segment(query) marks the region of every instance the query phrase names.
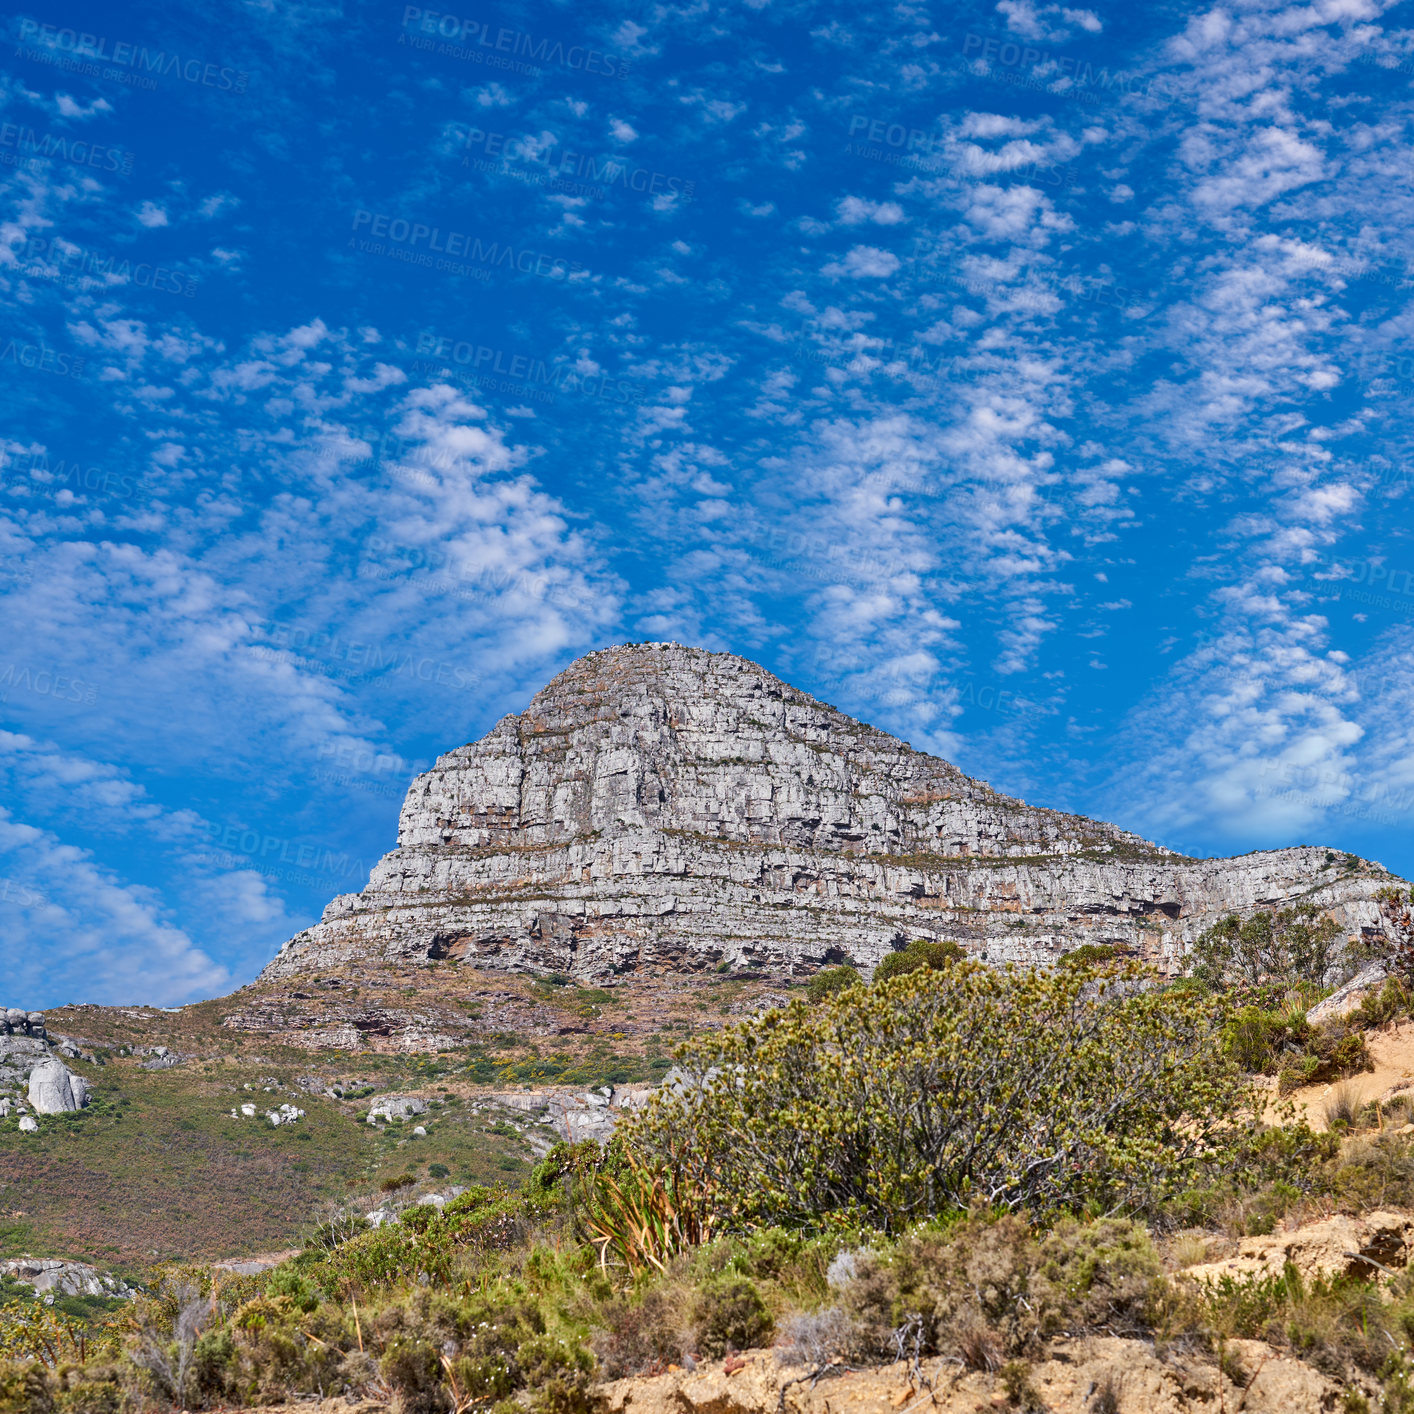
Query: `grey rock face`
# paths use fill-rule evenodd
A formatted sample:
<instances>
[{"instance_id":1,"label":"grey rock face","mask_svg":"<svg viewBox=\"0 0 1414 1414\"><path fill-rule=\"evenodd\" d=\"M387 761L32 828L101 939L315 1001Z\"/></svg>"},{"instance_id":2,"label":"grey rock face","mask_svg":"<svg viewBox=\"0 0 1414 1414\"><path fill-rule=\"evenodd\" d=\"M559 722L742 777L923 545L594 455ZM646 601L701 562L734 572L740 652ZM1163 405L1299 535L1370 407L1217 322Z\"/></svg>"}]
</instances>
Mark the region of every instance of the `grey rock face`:
<instances>
[{"instance_id":1,"label":"grey rock face","mask_svg":"<svg viewBox=\"0 0 1414 1414\"><path fill-rule=\"evenodd\" d=\"M1351 937L1378 933L1377 890L1389 880L1377 866L1352 873L1321 848L1282 849L1217 860L1187 860L1113 825L1025 804L813 699L740 657L662 644L607 649L579 660L478 742L452 751L412 784L401 813L398 847L377 864L363 893L334 898L319 924L287 942L263 976L276 979L349 961L465 959L483 967L534 968L601 980L626 971L758 966L787 977L850 958L867 969L912 937L950 938L989 961L1046 961L1084 942L1119 944L1170 970L1179 966L1188 943L1222 914L1305 899L1328 911Z\"/></svg>"},{"instance_id":2,"label":"grey rock face","mask_svg":"<svg viewBox=\"0 0 1414 1414\"><path fill-rule=\"evenodd\" d=\"M0 1034L31 1036L43 1041L47 1035L43 1014L38 1012L27 1012L18 1008L5 1008L0 1011Z\"/></svg>"},{"instance_id":3,"label":"grey rock face","mask_svg":"<svg viewBox=\"0 0 1414 1414\"><path fill-rule=\"evenodd\" d=\"M386 1122L397 1119L404 1120L413 1116L425 1114L427 1110L426 1101L412 1097L384 1097L374 1102L367 1117L367 1123L376 1124L380 1118Z\"/></svg>"},{"instance_id":4,"label":"grey rock face","mask_svg":"<svg viewBox=\"0 0 1414 1414\"><path fill-rule=\"evenodd\" d=\"M85 1080L69 1071L56 1057L50 1057L35 1066L30 1072L28 1096L31 1107L39 1114L54 1114L82 1109L88 1102L88 1086Z\"/></svg>"},{"instance_id":5,"label":"grey rock face","mask_svg":"<svg viewBox=\"0 0 1414 1414\"><path fill-rule=\"evenodd\" d=\"M133 1291L121 1279L100 1272L89 1264L53 1259L39 1259L24 1257L0 1262L0 1271L33 1287L37 1294L80 1295L129 1298Z\"/></svg>"}]
</instances>

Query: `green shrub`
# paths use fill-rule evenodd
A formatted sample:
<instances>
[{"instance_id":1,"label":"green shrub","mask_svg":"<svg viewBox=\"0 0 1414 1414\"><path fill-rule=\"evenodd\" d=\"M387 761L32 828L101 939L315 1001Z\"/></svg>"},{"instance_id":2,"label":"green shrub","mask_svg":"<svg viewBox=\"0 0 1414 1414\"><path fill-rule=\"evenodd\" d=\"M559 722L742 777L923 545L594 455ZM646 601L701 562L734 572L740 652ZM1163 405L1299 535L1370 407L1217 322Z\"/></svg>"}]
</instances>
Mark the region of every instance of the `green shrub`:
<instances>
[{"instance_id":1,"label":"green shrub","mask_svg":"<svg viewBox=\"0 0 1414 1414\"><path fill-rule=\"evenodd\" d=\"M860 983L862 979L858 971L851 965L842 965L824 969L811 978L806 988L806 998L812 1005Z\"/></svg>"},{"instance_id":2,"label":"green shrub","mask_svg":"<svg viewBox=\"0 0 1414 1414\"><path fill-rule=\"evenodd\" d=\"M866 1349L880 1357L897 1356L899 1334L911 1325L919 1354L939 1354L959 1360L969 1368L996 1369L1004 1360L1039 1355L1047 1339L1064 1331L1101 1330L1117 1335L1146 1334L1163 1289L1161 1264L1144 1227L1126 1220L1103 1220L1087 1224L1067 1219L1042 1238L1015 1214L992 1219L978 1212L948 1229L914 1232L882 1251L855 1254L853 1279L845 1286L845 1301Z\"/></svg>"},{"instance_id":3,"label":"green shrub","mask_svg":"<svg viewBox=\"0 0 1414 1414\"><path fill-rule=\"evenodd\" d=\"M1221 1010L1207 998L1155 989L1141 968L1022 970L960 962L941 975L925 968L809 1007L802 1002L691 1042L678 1053L688 1081L677 1093L662 1092L620 1125L625 1142L659 1165L671 1155L681 1177L712 1197L727 1223L895 1230L922 1217L964 1210L977 1200L1043 1217L1069 1210L1143 1209L1231 1159L1254 1117L1253 1092L1217 1042Z\"/></svg>"},{"instance_id":4,"label":"green shrub","mask_svg":"<svg viewBox=\"0 0 1414 1414\"><path fill-rule=\"evenodd\" d=\"M891 953L880 962L875 970L873 980L877 983L922 969L941 971L952 964L963 960L965 955L961 947L951 940L936 942L920 939L908 944L904 949Z\"/></svg>"},{"instance_id":5,"label":"green shrub","mask_svg":"<svg viewBox=\"0 0 1414 1414\"><path fill-rule=\"evenodd\" d=\"M1285 1017L1255 1006L1244 1006L1233 1010L1223 1029L1222 1042L1227 1051L1245 1071L1265 1074L1274 1065L1283 1045L1291 1036Z\"/></svg>"},{"instance_id":6,"label":"green shrub","mask_svg":"<svg viewBox=\"0 0 1414 1414\"><path fill-rule=\"evenodd\" d=\"M1349 1016L1350 1023L1362 1029L1370 1029L1384 1025L1408 1015L1414 1005L1414 999L1406 982L1402 978L1391 977L1379 989L1368 994Z\"/></svg>"},{"instance_id":7,"label":"green shrub","mask_svg":"<svg viewBox=\"0 0 1414 1414\"><path fill-rule=\"evenodd\" d=\"M1236 985L1258 986L1273 983L1283 986L1324 983L1335 962L1340 927L1313 904L1304 903L1277 912L1259 911L1244 919L1236 914L1227 915L1204 932L1193 944L1189 974L1218 991Z\"/></svg>"},{"instance_id":8,"label":"green shrub","mask_svg":"<svg viewBox=\"0 0 1414 1414\"><path fill-rule=\"evenodd\" d=\"M759 1290L751 1280L743 1276L725 1275L704 1285L699 1293L695 1319L698 1349L709 1358L718 1358L731 1351L752 1348L769 1342L773 1328L773 1318Z\"/></svg>"},{"instance_id":9,"label":"green shrub","mask_svg":"<svg viewBox=\"0 0 1414 1414\"><path fill-rule=\"evenodd\" d=\"M1111 963L1122 959L1115 946L1102 944L1083 944L1062 956L1059 960L1059 966L1091 966Z\"/></svg>"}]
</instances>

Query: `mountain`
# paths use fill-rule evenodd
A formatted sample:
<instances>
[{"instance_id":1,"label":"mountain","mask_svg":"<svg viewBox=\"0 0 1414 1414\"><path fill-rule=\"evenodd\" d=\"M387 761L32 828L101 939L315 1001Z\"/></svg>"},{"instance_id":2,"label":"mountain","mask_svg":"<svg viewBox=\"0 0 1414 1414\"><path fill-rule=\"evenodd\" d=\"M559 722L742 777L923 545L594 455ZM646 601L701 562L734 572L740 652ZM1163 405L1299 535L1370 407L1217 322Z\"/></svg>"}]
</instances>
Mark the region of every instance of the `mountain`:
<instances>
[{"instance_id":1,"label":"mountain","mask_svg":"<svg viewBox=\"0 0 1414 1414\"><path fill-rule=\"evenodd\" d=\"M1391 878L1380 867L1318 847L1296 847L1208 861L1181 857L1114 825L1023 803L801 692L744 658L672 644L624 645L585 655L477 742L452 750L411 784L401 813L397 848L378 862L363 892L334 898L319 924L289 940L261 976L267 982L349 963L461 960L486 969L535 969L599 981L616 975L756 969L789 978L847 958L867 968L912 938L949 938L987 960L1044 961L1084 943L1116 943L1169 971L1178 967L1186 944L1222 914L1305 899L1331 913L1350 938L1379 931L1375 894Z\"/></svg>"}]
</instances>

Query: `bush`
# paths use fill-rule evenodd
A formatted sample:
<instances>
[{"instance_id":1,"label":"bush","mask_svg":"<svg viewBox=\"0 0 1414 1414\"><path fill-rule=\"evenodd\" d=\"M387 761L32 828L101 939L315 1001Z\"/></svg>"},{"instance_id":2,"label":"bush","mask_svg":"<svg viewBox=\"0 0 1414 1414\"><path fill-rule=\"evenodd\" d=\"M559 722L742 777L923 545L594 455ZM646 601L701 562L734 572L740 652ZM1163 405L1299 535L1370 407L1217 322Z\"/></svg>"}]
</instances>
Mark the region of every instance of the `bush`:
<instances>
[{"instance_id":1,"label":"bush","mask_svg":"<svg viewBox=\"0 0 1414 1414\"><path fill-rule=\"evenodd\" d=\"M672 1160L679 1178L709 1196L728 1223L894 1230L922 1217L965 1210L975 1201L1044 1217L1068 1210L1144 1208L1233 1156L1255 1113L1253 1092L1218 1043L1219 1009L1204 997L1157 990L1138 966L1043 971L953 963L943 977L926 968L808 1007L802 1002L689 1043L678 1054L688 1082L622 1122L623 1139L652 1165Z\"/></svg>"},{"instance_id":2,"label":"bush","mask_svg":"<svg viewBox=\"0 0 1414 1414\"><path fill-rule=\"evenodd\" d=\"M1207 930L1193 944L1189 974L1218 991L1238 984L1254 987L1272 983L1290 987L1304 983L1324 985L1336 962L1336 945L1341 933L1337 924L1314 905L1305 903L1274 913L1262 910L1243 920L1238 914L1227 915Z\"/></svg>"},{"instance_id":3,"label":"bush","mask_svg":"<svg viewBox=\"0 0 1414 1414\"><path fill-rule=\"evenodd\" d=\"M875 970L873 980L877 983L922 969L941 971L952 964L964 960L965 954L958 944L950 940L936 942L920 939L912 942L903 949L892 953L881 961Z\"/></svg>"},{"instance_id":4,"label":"bush","mask_svg":"<svg viewBox=\"0 0 1414 1414\"><path fill-rule=\"evenodd\" d=\"M594 1337L593 1345L606 1378L612 1379L658 1371L665 1364L681 1362L692 1344L692 1322L686 1310L687 1295L680 1287L660 1285L646 1288L636 1300L624 1296L609 1304L600 1317L601 1328Z\"/></svg>"},{"instance_id":5,"label":"bush","mask_svg":"<svg viewBox=\"0 0 1414 1414\"><path fill-rule=\"evenodd\" d=\"M1222 1047L1245 1071L1278 1075L1282 1094L1299 1087L1338 1080L1373 1068L1363 1032L1349 1020L1337 1020L1320 1027L1307 1022L1304 1008L1299 1004L1281 1012L1250 1005L1236 1007L1229 1015L1222 1032Z\"/></svg>"},{"instance_id":6,"label":"bush","mask_svg":"<svg viewBox=\"0 0 1414 1414\"><path fill-rule=\"evenodd\" d=\"M1126 1220L1104 1220L1087 1225L1068 1220L1041 1239L1015 1214L993 1220L976 1213L947 1230L911 1233L889 1251L858 1255L854 1278L845 1285L845 1301L867 1348L882 1358L911 1353L900 1345L912 1338L919 1354L940 1354L960 1360L967 1368L996 1370L1004 1360L1039 1354L1046 1339L1063 1331L1098 1328L1119 1336L1145 1332L1163 1286L1160 1262L1144 1228Z\"/></svg>"},{"instance_id":7,"label":"bush","mask_svg":"<svg viewBox=\"0 0 1414 1414\"><path fill-rule=\"evenodd\" d=\"M696 1315L697 1344L701 1353L709 1358L718 1358L732 1351L756 1347L769 1341L774 1324L770 1311L754 1283L746 1277L726 1275L704 1285L699 1294Z\"/></svg>"},{"instance_id":8,"label":"bush","mask_svg":"<svg viewBox=\"0 0 1414 1414\"><path fill-rule=\"evenodd\" d=\"M851 965L842 965L824 969L811 978L806 988L806 998L812 1005L860 983L862 979L858 971Z\"/></svg>"}]
</instances>

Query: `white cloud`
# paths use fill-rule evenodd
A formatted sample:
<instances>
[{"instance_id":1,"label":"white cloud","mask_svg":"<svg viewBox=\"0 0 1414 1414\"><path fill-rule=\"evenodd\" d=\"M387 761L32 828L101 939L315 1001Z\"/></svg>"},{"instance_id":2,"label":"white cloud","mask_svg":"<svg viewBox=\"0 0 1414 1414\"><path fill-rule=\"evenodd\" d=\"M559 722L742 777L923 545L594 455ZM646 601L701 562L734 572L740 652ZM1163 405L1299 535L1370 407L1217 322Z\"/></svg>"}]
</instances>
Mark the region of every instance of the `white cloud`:
<instances>
[{"instance_id":1,"label":"white cloud","mask_svg":"<svg viewBox=\"0 0 1414 1414\"><path fill-rule=\"evenodd\" d=\"M841 225L852 226L867 222L887 226L900 224L906 219L902 207L894 202L876 202L853 196L847 196L836 202L836 217Z\"/></svg>"},{"instance_id":2,"label":"white cloud","mask_svg":"<svg viewBox=\"0 0 1414 1414\"><path fill-rule=\"evenodd\" d=\"M872 246L856 246L849 251L842 262L831 262L822 267L822 275L833 278L845 277L854 279L885 278L895 273L900 265L899 258L891 252Z\"/></svg>"}]
</instances>

